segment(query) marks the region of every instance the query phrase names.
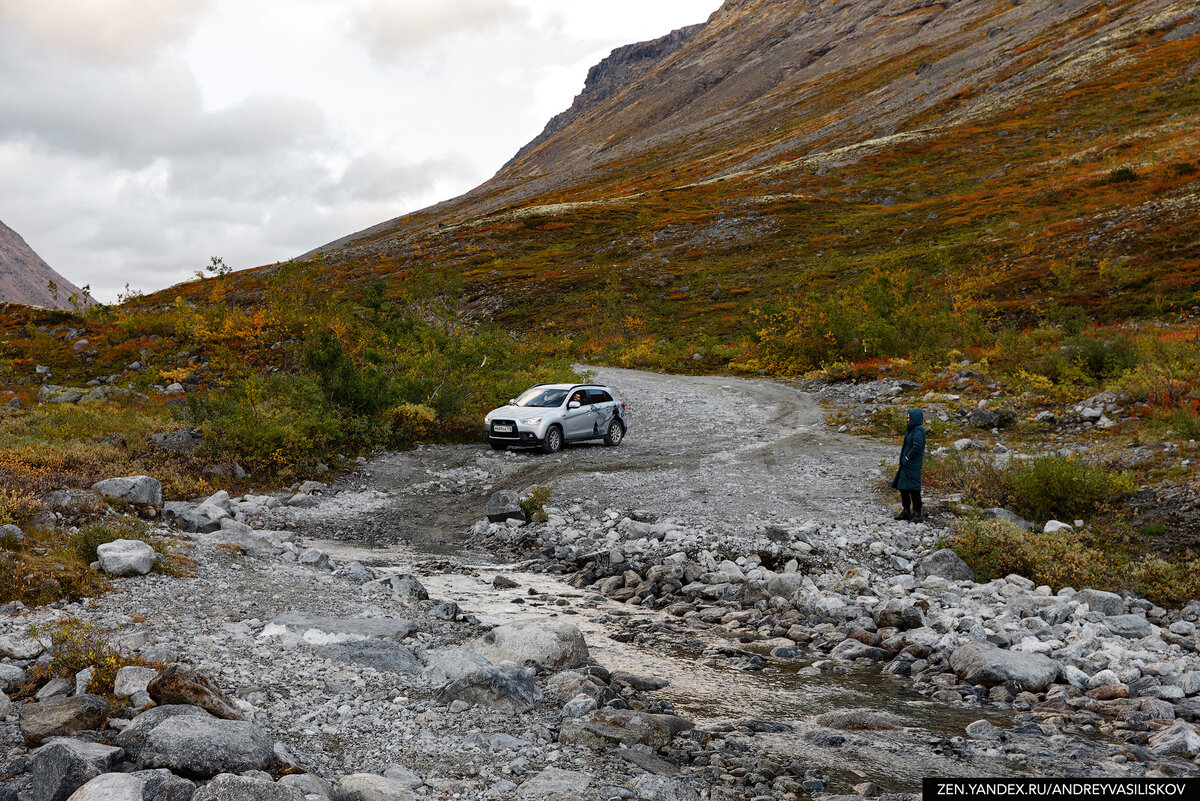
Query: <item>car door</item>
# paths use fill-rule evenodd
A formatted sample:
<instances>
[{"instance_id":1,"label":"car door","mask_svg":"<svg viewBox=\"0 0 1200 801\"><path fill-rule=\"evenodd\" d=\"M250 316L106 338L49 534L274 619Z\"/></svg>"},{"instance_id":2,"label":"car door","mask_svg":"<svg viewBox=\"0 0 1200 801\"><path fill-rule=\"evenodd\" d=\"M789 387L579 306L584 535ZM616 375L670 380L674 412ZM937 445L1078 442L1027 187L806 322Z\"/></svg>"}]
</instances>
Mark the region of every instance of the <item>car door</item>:
<instances>
[{"instance_id":1,"label":"car door","mask_svg":"<svg viewBox=\"0 0 1200 801\"><path fill-rule=\"evenodd\" d=\"M591 427L590 436L602 437L606 435L608 427L613 418L615 403L613 398L607 391L598 389L588 390Z\"/></svg>"},{"instance_id":2,"label":"car door","mask_svg":"<svg viewBox=\"0 0 1200 801\"><path fill-rule=\"evenodd\" d=\"M566 439L573 440L590 436L593 426L587 392L582 392L582 399L579 407L574 409L570 408L570 398L576 394L572 392L568 397L566 410L563 415L563 428Z\"/></svg>"}]
</instances>

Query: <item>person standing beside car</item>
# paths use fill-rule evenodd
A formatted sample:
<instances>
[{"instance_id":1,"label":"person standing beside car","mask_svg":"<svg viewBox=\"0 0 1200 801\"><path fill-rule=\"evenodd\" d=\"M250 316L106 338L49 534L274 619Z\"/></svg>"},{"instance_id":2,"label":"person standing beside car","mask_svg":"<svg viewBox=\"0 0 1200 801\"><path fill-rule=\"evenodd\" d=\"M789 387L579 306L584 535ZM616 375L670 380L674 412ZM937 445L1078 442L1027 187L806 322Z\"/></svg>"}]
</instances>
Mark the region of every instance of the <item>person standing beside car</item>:
<instances>
[{"instance_id":1,"label":"person standing beside car","mask_svg":"<svg viewBox=\"0 0 1200 801\"><path fill-rule=\"evenodd\" d=\"M923 423L923 411L919 409L910 409L908 415L908 421L899 461L899 466L892 487L900 491L903 510L895 519L900 520L908 520L918 524L923 522L921 490L921 472L926 441Z\"/></svg>"}]
</instances>

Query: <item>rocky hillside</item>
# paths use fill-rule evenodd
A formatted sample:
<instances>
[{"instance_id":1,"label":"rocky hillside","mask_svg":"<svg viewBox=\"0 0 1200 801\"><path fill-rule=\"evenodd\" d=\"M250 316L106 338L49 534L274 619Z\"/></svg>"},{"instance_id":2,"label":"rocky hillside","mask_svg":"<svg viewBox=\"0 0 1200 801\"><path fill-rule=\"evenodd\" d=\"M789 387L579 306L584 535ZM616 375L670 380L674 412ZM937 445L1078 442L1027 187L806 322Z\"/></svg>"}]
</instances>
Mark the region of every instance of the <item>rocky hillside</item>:
<instances>
[{"instance_id":1,"label":"rocky hillside","mask_svg":"<svg viewBox=\"0 0 1200 801\"><path fill-rule=\"evenodd\" d=\"M82 296L82 291L50 267L17 233L0 221L0 302L16 303L54 308L70 308L69 298L73 295ZM51 281L57 286L57 293L52 292L49 287Z\"/></svg>"},{"instance_id":2,"label":"rocky hillside","mask_svg":"<svg viewBox=\"0 0 1200 801\"><path fill-rule=\"evenodd\" d=\"M563 328L587 305L584 296L619 274L630 313L652 321L692 317L711 332L733 332L743 312L782 292L844 284L849 275L905 264L950 295L965 272L1012 314L1029 314L1032 296L1080 307L1107 320L1195 304L1200 260L1196 149L1200 119L1200 4L1190 1L853 0L838 4L729 0L707 23L617 51L591 71L582 94L489 182L458 198L347 237L319 249L351 286L431 261L453 266L464 282L464 297L516 327Z\"/></svg>"}]
</instances>

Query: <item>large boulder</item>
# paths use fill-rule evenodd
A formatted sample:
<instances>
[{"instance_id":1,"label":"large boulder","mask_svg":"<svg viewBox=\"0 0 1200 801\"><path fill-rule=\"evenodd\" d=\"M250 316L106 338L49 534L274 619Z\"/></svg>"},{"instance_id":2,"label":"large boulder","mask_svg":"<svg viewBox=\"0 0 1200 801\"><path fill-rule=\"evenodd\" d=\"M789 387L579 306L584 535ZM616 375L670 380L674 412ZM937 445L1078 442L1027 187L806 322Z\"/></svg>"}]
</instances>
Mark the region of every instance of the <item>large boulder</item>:
<instances>
[{"instance_id":1,"label":"large boulder","mask_svg":"<svg viewBox=\"0 0 1200 801\"><path fill-rule=\"evenodd\" d=\"M920 559L914 566L913 573L915 578L919 581L931 576L936 576L951 581L974 581L975 577L972 569L950 549L940 549Z\"/></svg>"},{"instance_id":2,"label":"large boulder","mask_svg":"<svg viewBox=\"0 0 1200 801\"><path fill-rule=\"evenodd\" d=\"M490 665L490 661L473 651L457 648L429 651L425 653L425 675L432 687L441 688L482 668Z\"/></svg>"},{"instance_id":3,"label":"large boulder","mask_svg":"<svg viewBox=\"0 0 1200 801\"><path fill-rule=\"evenodd\" d=\"M1130 639L1140 639L1153 633L1156 627L1148 620L1140 615L1131 614L1110 616L1105 619L1104 623L1113 634Z\"/></svg>"},{"instance_id":4,"label":"large boulder","mask_svg":"<svg viewBox=\"0 0 1200 801\"><path fill-rule=\"evenodd\" d=\"M321 646L317 649L323 656L342 662L368 667L381 672L387 672L404 675L416 675L422 672L422 663L410 648L400 643L388 640L366 640Z\"/></svg>"},{"instance_id":5,"label":"large boulder","mask_svg":"<svg viewBox=\"0 0 1200 801\"><path fill-rule=\"evenodd\" d=\"M45 644L39 639L19 634L12 635L0 635L0 656L18 660L28 660L37 658L45 649Z\"/></svg>"},{"instance_id":6,"label":"large boulder","mask_svg":"<svg viewBox=\"0 0 1200 801\"><path fill-rule=\"evenodd\" d=\"M261 637L280 636L290 634L298 636L310 644L323 645L372 639L403 640L416 632L417 628L413 621L402 618L341 618L327 617L299 611L293 611L275 618L263 630Z\"/></svg>"},{"instance_id":7,"label":"large boulder","mask_svg":"<svg viewBox=\"0 0 1200 801\"><path fill-rule=\"evenodd\" d=\"M1127 603L1122 597L1114 593L1092 589L1088 588L1080 591L1071 597L1072 603L1087 604L1092 611L1098 612L1106 616L1115 616L1124 615L1128 610Z\"/></svg>"},{"instance_id":8,"label":"large boulder","mask_svg":"<svg viewBox=\"0 0 1200 801\"><path fill-rule=\"evenodd\" d=\"M189 666L176 663L165 668L147 684L147 690L151 698L159 705L188 705L198 707L217 717L229 720L241 720L242 716L233 701L225 694L211 677Z\"/></svg>"},{"instance_id":9,"label":"large boulder","mask_svg":"<svg viewBox=\"0 0 1200 801\"><path fill-rule=\"evenodd\" d=\"M141 691L146 691L150 682L159 675L157 670L140 666L127 666L118 670L115 677L113 693L117 699L129 698Z\"/></svg>"},{"instance_id":10,"label":"large boulder","mask_svg":"<svg viewBox=\"0 0 1200 801\"><path fill-rule=\"evenodd\" d=\"M121 577L144 575L153 570L157 555L151 546L144 542L137 540L119 539L99 545L96 551L101 570L110 575Z\"/></svg>"},{"instance_id":11,"label":"large boulder","mask_svg":"<svg viewBox=\"0 0 1200 801\"><path fill-rule=\"evenodd\" d=\"M455 700L495 707L507 707L519 712L529 711L543 696L535 682L533 674L525 668L510 662L478 668L470 673L447 684L440 692L439 701L448 704Z\"/></svg>"},{"instance_id":12,"label":"large boulder","mask_svg":"<svg viewBox=\"0 0 1200 801\"><path fill-rule=\"evenodd\" d=\"M29 767L32 779L29 790L32 801L65 801L78 789L97 776L114 770L120 762L124 753L122 749L81 740L69 739L58 739L40 747L29 756Z\"/></svg>"},{"instance_id":13,"label":"large boulder","mask_svg":"<svg viewBox=\"0 0 1200 801\"><path fill-rule=\"evenodd\" d=\"M117 739L117 744L127 749L141 768L166 768L178 774L195 778L208 778L221 773L239 773L251 770L265 770L274 760L272 739L259 727L249 722L220 719L197 707L167 706L152 709L135 718Z\"/></svg>"},{"instance_id":14,"label":"large boulder","mask_svg":"<svg viewBox=\"0 0 1200 801\"><path fill-rule=\"evenodd\" d=\"M789 598L804 585L805 576L799 573L779 573L770 575L767 579L767 593L773 597Z\"/></svg>"},{"instance_id":15,"label":"large boulder","mask_svg":"<svg viewBox=\"0 0 1200 801\"><path fill-rule=\"evenodd\" d=\"M511 661L520 664L533 664L570 668L579 667L588 663L589 652L581 631L575 626L564 622L552 621L532 621L497 626L470 646L492 662Z\"/></svg>"},{"instance_id":16,"label":"large boulder","mask_svg":"<svg viewBox=\"0 0 1200 801\"><path fill-rule=\"evenodd\" d=\"M400 781L376 774L359 773L343 776L337 783L337 796L340 801L407 801L416 797L408 785Z\"/></svg>"},{"instance_id":17,"label":"large boulder","mask_svg":"<svg viewBox=\"0 0 1200 801\"><path fill-rule=\"evenodd\" d=\"M950 665L958 677L968 683L990 686L1002 684L1010 685L1016 689L1041 692L1059 676L1059 665L1045 655L1007 650L980 643L969 643L956 649L950 656Z\"/></svg>"},{"instance_id":18,"label":"large boulder","mask_svg":"<svg viewBox=\"0 0 1200 801\"><path fill-rule=\"evenodd\" d=\"M124 773L106 773L90 780L71 795L67 801L144 801L145 784L139 777Z\"/></svg>"},{"instance_id":19,"label":"large boulder","mask_svg":"<svg viewBox=\"0 0 1200 801\"><path fill-rule=\"evenodd\" d=\"M389 577L380 581L380 584L390 589L395 599L403 603L411 605L429 599L429 595L423 584L412 575L404 574Z\"/></svg>"},{"instance_id":20,"label":"large boulder","mask_svg":"<svg viewBox=\"0 0 1200 801\"><path fill-rule=\"evenodd\" d=\"M105 498L143 506L148 505L158 507L163 504L162 488L161 483L156 479L143 475L105 479L94 484L91 488Z\"/></svg>"},{"instance_id":21,"label":"large boulder","mask_svg":"<svg viewBox=\"0 0 1200 801\"><path fill-rule=\"evenodd\" d=\"M153 769L133 772L135 776L144 782L143 798L148 798L154 801L191 801L197 787L193 782L178 776L165 769Z\"/></svg>"},{"instance_id":22,"label":"large boulder","mask_svg":"<svg viewBox=\"0 0 1200 801\"><path fill-rule=\"evenodd\" d=\"M70 697L54 697L38 703L26 704L21 709L20 730L27 745L38 745L53 737L60 737L85 731L98 729L102 726L109 711L109 703L97 695L84 694Z\"/></svg>"},{"instance_id":23,"label":"large boulder","mask_svg":"<svg viewBox=\"0 0 1200 801\"><path fill-rule=\"evenodd\" d=\"M520 498L517 493L505 490L493 493L486 504L486 514L489 522L502 523L509 519L515 519L524 522L527 518L526 514L520 504Z\"/></svg>"},{"instance_id":24,"label":"large boulder","mask_svg":"<svg viewBox=\"0 0 1200 801\"><path fill-rule=\"evenodd\" d=\"M694 725L691 721L674 715L644 713L633 710L605 708L594 712L582 719L564 720L560 728L559 739L561 743L584 745L595 750L600 750L614 744L630 746L641 744L657 749L670 743L676 736L692 729Z\"/></svg>"},{"instance_id":25,"label":"large boulder","mask_svg":"<svg viewBox=\"0 0 1200 801\"><path fill-rule=\"evenodd\" d=\"M267 779L223 773L196 791L191 801L304 801L305 796L299 789L273 782Z\"/></svg>"},{"instance_id":26,"label":"large boulder","mask_svg":"<svg viewBox=\"0 0 1200 801\"><path fill-rule=\"evenodd\" d=\"M151 447L157 450L178 455L188 455L200 449L204 443L202 434L194 429L188 428L175 431L153 434L148 437Z\"/></svg>"},{"instance_id":27,"label":"large boulder","mask_svg":"<svg viewBox=\"0 0 1200 801\"><path fill-rule=\"evenodd\" d=\"M912 602L896 598L889 600L876 610L874 618L877 626L881 628L893 627L902 630L907 630L919 628L925 625L924 617L921 609Z\"/></svg>"},{"instance_id":28,"label":"large boulder","mask_svg":"<svg viewBox=\"0 0 1200 801\"><path fill-rule=\"evenodd\" d=\"M553 767L547 767L540 772L526 779L517 789L517 794L525 797L557 799L567 797L579 797L591 782L592 778L590 774L580 771L574 771Z\"/></svg>"},{"instance_id":29,"label":"large boulder","mask_svg":"<svg viewBox=\"0 0 1200 801\"><path fill-rule=\"evenodd\" d=\"M1194 725L1181 720L1167 728L1162 730L1151 736L1149 740L1149 749L1160 756L1173 756L1194 757L1200 754L1200 737Z\"/></svg>"}]
</instances>

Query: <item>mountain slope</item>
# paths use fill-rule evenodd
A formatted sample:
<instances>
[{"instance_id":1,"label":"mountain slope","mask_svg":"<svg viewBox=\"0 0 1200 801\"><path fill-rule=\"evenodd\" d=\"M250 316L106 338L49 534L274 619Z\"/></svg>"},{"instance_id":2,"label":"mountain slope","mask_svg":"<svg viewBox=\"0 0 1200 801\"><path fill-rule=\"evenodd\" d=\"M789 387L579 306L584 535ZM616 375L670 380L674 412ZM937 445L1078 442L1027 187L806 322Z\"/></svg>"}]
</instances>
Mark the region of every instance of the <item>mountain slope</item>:
<instances>
[{"instance_id":1,"label":"mountain slope","mask_svg":"<svg viewBox=\"0 0 1200 801\"><path fill-rule=\"evenodd\" d=\"M22 237L0 221L0 302L16 303L54 308L71 308L69 299L73 294L82 298L82 291L54 270L32 250ZM52 292L49 286L52 281L57 287L57 292Z\"/></svg>"},{"instance_id":2,"label":"mountain slope","mask_svg":"<svg viewBox=\"0 0 1200 801\"><path fill-rule=\"evenodd\" d=\"M905 285L956 314L967 305L983 316L1048 322L1076 312L1109 322L1200 307L1200 3L1195 0L1027 0L846 0L830 3L729 0L706 24L618 51L592 70L581 96L491 180L459 197L328 244L317 251L339 290L351 295L382 279L398 293L413 270L446 269L463 308L516 329L572 334L581 315L635 319L646 336L729 342L758 336L756 313L866 287L872 276L902 274Z\"/></svg>"}]
</instances>

